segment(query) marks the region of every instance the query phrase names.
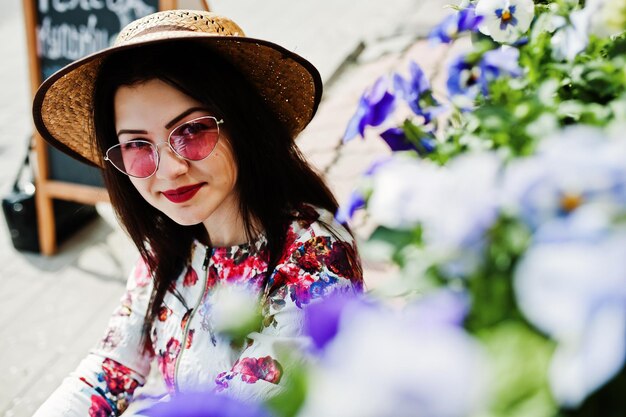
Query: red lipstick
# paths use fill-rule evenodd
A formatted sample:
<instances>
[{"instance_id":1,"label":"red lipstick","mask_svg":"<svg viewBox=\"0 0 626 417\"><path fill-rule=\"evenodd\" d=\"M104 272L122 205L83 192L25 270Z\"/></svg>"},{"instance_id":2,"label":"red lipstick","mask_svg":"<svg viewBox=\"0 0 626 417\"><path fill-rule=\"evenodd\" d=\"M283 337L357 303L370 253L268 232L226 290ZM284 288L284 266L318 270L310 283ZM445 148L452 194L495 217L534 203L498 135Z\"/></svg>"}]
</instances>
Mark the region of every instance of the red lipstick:
<instances>
[{"instance_id":1,"label":"red lipstick","mask_svg":"<svg viewBox=\"0 0 626 417\"><path fill-rule=\"evenodd\" d=\"M163 191L162 194L169 200L175 203L182 203L187 201L194 197L203 185L203 183L199 183L193 185L181 187L176 189L172 190Z\"/></svg>"}]
</instances>

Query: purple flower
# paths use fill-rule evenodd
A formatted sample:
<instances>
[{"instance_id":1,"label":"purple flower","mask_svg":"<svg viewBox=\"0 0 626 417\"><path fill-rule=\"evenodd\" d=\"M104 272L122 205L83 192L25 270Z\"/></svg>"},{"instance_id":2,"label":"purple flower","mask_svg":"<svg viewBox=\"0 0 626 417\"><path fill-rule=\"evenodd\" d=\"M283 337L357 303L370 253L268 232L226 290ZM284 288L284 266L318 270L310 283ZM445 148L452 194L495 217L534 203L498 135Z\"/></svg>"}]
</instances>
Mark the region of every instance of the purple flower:
<instances>
[{"instance_id":1,"label":"purple flower","mask_svg":"<svg viewBox=\"0 0 626 417\"><path fill-rule=\"evenodd\" d=\"M422 298L416 303L410 304L407 310L410 316L425 325L444 326L444 325L462 327L470 308L470 300L468 294L449 290L440 290Z\"/></svg>"},{"instance_id":2,"label":"purple flower","mask_svg":"<svg viewBox=\"0 0 626 417\"><path fill-rule=\"evenodd\" d=\"M483 16L477 16L475 13L475 8L471 6L452 15L448 16L438 25L433 29L429 35L429 39L438 42L445 43L449 43L458 38L462 33L467 31L472 32L477 31L479 24L483 21Z\"/></svg>"},{"instance_id":3,"label":"purple flower","mask_svg":"<svg viewBox=\"0 0 626 417\"><path fill-rule=\"evenodd\" d=\"M370 165L365 171L363 175L365 176L363 177L370 177L376 173L378 169L379 169L384 166L388 163L392 161L392 157L390 156L384 156L373 161Z\"/></svg>"},{"instance_id":4,"label":"purple flower","mask_svg":"<svg viewBox=\"0 0 626 417\"><path fill-rule=\"evenodd\" d=\"M310 304L305 310L305 320L304 327L305 333L312 338L315 348L319 351L323 350L329 342L331 342L338 333L340 322L342 315L348 306L357 302L357 298L341 293L335 293L319 302Z\"/></svg>"},{"instance_id":5,"label":"purple flower","mask_svg":"<svg viewBox=\"0 0 626 417\"><path fill-rule=\"evenodd\" d=\"M419 144L416 144L408 139L403 129L401 128L391 128L379 134L391 149L393 151L400 151L413 150L417 152L418 154L423 155L430 153L435 149L435 142L433 138L426 135L419 139Z\"/></svg>"},{"instance_id":6,"label":"purple flower","mask_svg":"<svg viewBox=\"0 0 626 417\"><path fill-rule=\"evenodd\" d=\"M218 395L208 392L197 392L177 395L167 402L161 402L139 412L148 417L255 417L271 417L271 414L258 405L250 403L244 403L233 398L223 395Z\"/></svg>"},{"instance_id":7,"label":"purple flower","mask_svg":"<svg viewBox=\"0 0 626 417\"><path fill-rule=\"evenodd\" d=\"M470 60L468 55L460 55L451 62L449 69L449 74L447 82L447 86L450 96L464 95L473 98L477 95L480 78L480 67Z\"/></svg>"},{"instance_id":8,"label":"purple flower","mask_svg":"<svg viewBox=\"0 0 626 417\"><path fill-rule=\"evenodd\" d=\"M479 60L471 59L470 55L462 55L456 58L451 64L449 70L449 77L447 83L448 91L451 96L463 95L471 99L475 98L479 92L486 96L489 94L489 84L495 79L501 77L518 77L522 75L522 70L519 65L518 61L519 57L519 50L511 47L502 47L485 52Z\"/></svg>"},{"instance_id":9,"label":"purple flower","mask_svg":"<svg viewBox=\"0 0 626 417\"><path fill-rule=\"evenodd\" d=\"M406 101L413 112L417 115L424 117L424 123L428 125L439 109L439 104L432 95L430 84L422 68L416 62L411 61L409 65L410 77L408 80L396 73L393 78L394 84L394 90L400 97Z\"/></svg>"},{"instance_id":10,"label":"purple flower","mask_svg":"<svg viewBox=\"0 0 626 417\"><path fill-rule=\"evenodd\" d=\"M388 81L386 77L380 77L370 89L365 91L361 97L359 103L357 110L349 122L343 138L344 143L359 135L364 138L364 131L366 126L379 126L384 122L394 109L395 105L395 96L388 91Z\"/></svg>"},{"instance_id":11,"label":"purple flower","mask_svg":"<svg viewBox=\"0 0 626 417\"><path fill-rule=\"evenodd\" d=\"M340 206L334 218L339 222L344 224L351 220L356 210L365 207L366 197L362 191L357 189L352 191L347 204ZM384 156L386 157L379 158L373 161L363 174L363 178L368 178L373 176L376 172L379 169L392 160L390 156Z\"/></svg>"},{"instance_id":12,"label":"purple flower","mask_svg":"<svg viewBox=\"0 0 626 417\"><path fill-rule=\"evenodd\" d=\"M354 190L350 196L347 204L340 206L337 212L335 217L338 222L344 224L348 223L349 220L351 220L356 210L365 207L365 199L363 194L358 190Z\"/></svg>"},{"instance_id":13,"label":"purple flower","mask_svg":"<svg viewBox=\"0 0 626 417\"><path fill-rule=\"evenodd\" d=\"M522 75L522 70L519 64L519 51L517 48L509 47L501 47L497 49L488 51L483 56L480 62L481 72L481 83L483 91L483 94L488 95L488 83L501 76L518 77Z\"/></svg>"}]
</instances>

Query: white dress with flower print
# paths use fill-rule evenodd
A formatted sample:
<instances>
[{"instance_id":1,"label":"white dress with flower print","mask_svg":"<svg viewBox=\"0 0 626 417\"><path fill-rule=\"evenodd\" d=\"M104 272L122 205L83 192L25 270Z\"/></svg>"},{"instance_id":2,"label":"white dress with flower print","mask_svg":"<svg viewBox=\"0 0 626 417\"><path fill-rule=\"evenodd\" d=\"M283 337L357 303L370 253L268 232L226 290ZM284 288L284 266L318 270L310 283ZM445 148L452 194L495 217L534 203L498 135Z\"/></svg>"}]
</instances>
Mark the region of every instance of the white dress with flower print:
<instances>
[{"instance_id":1,"label":"white dress with flower print","mask_svg":"<svg viewBox=\"0 0 626 417\"><path fill-rule=\"evenodd\" d=\"M152 333L152 352L142 352L140 342L144 317L152 291L152 280L144 262L139 261L132 272L120 305L113 314L103 338L78 367L40 408L34 417L67 416L93 417L118 416L124 412L138 387L142 386L150 370L150 363L155 359L169 393L203 389L208 389L228 394L245 401L262 400L279 392L289 373L288 365L278 361L280 351L308 346L308 339L303 333L303 306L334 291L361 292L362 288L361 270L350 234L325 210L304 206L299 212L299 218L289 226L284 252L266 285L266 242L263 237L252 244L210 249L195 241L190 263L175 283L175 287L166 294ZM248 335L246 345L238 348L213 331L211 309L215 302L215 287L217 283L224 285L244 285L260 293L264 287L268 295L263 304L263 327Z\"/></svg>"}]
</instances>

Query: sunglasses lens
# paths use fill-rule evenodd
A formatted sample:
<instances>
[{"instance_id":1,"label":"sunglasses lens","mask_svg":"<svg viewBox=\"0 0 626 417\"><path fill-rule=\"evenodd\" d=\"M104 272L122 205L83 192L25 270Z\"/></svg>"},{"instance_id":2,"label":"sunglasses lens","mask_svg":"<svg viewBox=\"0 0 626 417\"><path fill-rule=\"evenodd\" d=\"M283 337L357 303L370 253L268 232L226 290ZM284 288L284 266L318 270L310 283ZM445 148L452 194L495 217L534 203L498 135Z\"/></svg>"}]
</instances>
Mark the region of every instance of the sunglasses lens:
<instances>
[{"instance_id":1,"label":"sunglasses lens","mask_svg":"<svg viewBox=\"0 0 626 417\"><path fill-rule=\"evenodd\" d=\"M116 168L128 175L139 178L145 178L150 176L156 171L157 165L157 153L155 147L149 142L134 140L114 146L107 153L107 157Z\"/></svg>"},{"instance_id":2,"label":"sunglasses lens","mask_svg":"<svg viewBox=\"0 0 626 417\"><path fill-rule=\"evenodd\" d=\"M207 157L213 150L218 142L219 134L218 124L215 118L209 117L203 117L183 124L176 128L170 135L170 144L177 154L186 159L194 161L198 161Z\"/></svg>"}]
</instances>

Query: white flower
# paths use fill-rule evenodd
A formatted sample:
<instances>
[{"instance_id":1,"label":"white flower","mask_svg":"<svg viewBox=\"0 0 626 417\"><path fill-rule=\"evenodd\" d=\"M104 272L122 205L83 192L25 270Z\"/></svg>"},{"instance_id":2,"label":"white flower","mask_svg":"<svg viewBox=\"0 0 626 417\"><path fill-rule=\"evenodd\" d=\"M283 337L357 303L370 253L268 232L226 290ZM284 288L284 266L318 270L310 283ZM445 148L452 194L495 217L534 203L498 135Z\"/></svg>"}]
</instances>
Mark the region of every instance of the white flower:
<instances>
[{"instance_id":1,"label":"white flower","mask_svg":"<svg viewBox=\"0 0 626 417\"><path fill-rule=\"evenodd\" d=\"M448 272L453 275L464 275L474 268L479 257L485 232L493 223L498 212L497 184L501 161L494 153L474 152L457 157L447 166L441 167L429 161L399 156L395 158L378 169L373 176L373 191L367 205L368 211L374 221L389 228L408 229L421 225L423 240L429 252L436 255L437 259L445 265Z\"/></svg>"},{"instance_id":2,"label":"white flower","mask_svg":"<svg viewBox=\"0 0 626 417\"><path fill-rule=\"evenodd\" d=\"M429 162L403 156L396 156L377 170L374 175L372 184L373 192L367 204L368 212L376 223L390 228L407 229L414 227L420 222L433 216L437 211L436 205L432 204L433 198L439 194L443 177L441 173L441 168Z\"/></svg>"},{"instance_id":3,"label":"white flower","mask_svg":"<svg viewBox=\"0 0 626 417\"><path fill-rule=\"evenodd\" d=\"M443 320L434 320L426 311L428 306L424 309L405 314L374 307L348 310L341 320L339 333L328 346L320 362L316 367L310 380L307 399L298 417L407 417L457 417L470 415L484 406L487 377L487 362L481 347L462 329ZM442 306L447 312L450 306L435 302L437 310ZM415 314L425 314L420 319Z\"/></svg>"},{"instance_id":4,"label":"white flower","mask_svg":"<svg viewBox=\"0 0 626 417\"><path fill-rule=\"evenodd\" d=\"M215 301L211 308L211 317L214 330L221 333L238 337L246 334L258 328L260 323L258 294L246 286L233 284L218 285L213 296Z\"/></svg>"},{"instance_id":5,"label":"white flower","mask_svg":"<svg viewBox=\"0 0 626 417\"><path fill-rule=\"evenodd\" d=\"M589 29L590 33L600 37L608 37L616 35L626 30L626 3L622 0L587 0L585 8L590 10L590 25Z\"/></svg>"},{"instance_id":6,"label":"white flower","mask_svg":"<svg viewBox=\"0 0 626 417\"><path fill-rule=\"evenodd\" d=\"M448 247L469 247L481 241L485 230L491 226L497 214L497 184L501 161L494 153L482 152L463 154L456 158L444 168L446 170L442 188L436 196L430 197L434 199L433 216L424 228L424 240L433 245Z\"/></svg>"},{"instance_id":7,"label":"white flower","mask_svg":"<svg viewBox=\"0 0 626 417\"><path fill-rule=\"evenodd\" d=\"M574 60L577 55L586 49L591 34L601 37L609 37L623 32L626 28L626 4L621 0L588 0L584 8L570 13L568 22L563 16L553 16L552 23L557 29L551 39L551 44L553 51L553 57L558 60Z\"/></svg>"},{"instance_id":8,"label":"white flower","mask_svg":"<svg viewBox=\"0 0 626 417\"><path fill-rule=\"evenodd\" d=\"M479 0L476 6L476 14L484 17L484 21L480 24L479 29L482 33L489 36L497 42L506 43L513 43L528 31L534 16L534 4L532 0Z\"/></svg>"},{"instance_id":9,"label":"white flower","mask_svg":"<svg viewBox=\"0 0 626 417\"><path fill-rule=\"evenodd\" d=\"M626 166L623 161L626 160L626 139L609 139L598 129L582 126L576 126L565 130L550 138L544 139L535 156L516 160L507 167L502 204L513 213L520 216L532 227L536 227L558 216L566 216L582 206L589 204L603 204L616 206L626 202Z\"/></svg>"},{"instance_id":10,"label":"white flower","mask_svg":"<svg viewBox=\"0 0 626 417\"><path fill-rule=\"evenodd\" d=\"M590 9L583 9L572 12L569 17L569 24L563 16L554 16L552 24L558 28L551 38L552 54L554 59L559 60L567 60L571 61L580 53L586 49L589 39Z\"/></svg>"},{"instance_id":11,"label":"white flower","mask_svg":"<svg viewBox=\"0 0 626 417\"><path fill-rule=\"evenodd\" d=\"M380 224L392 228L409 228L422 224L425 242L434 245L448 247L468 246L479 240L483 232L492 222L496 213L496 182L500 161L494 154L477 152L460 156L444 167L440 167L428 161L405 157L396 159L386 164L375 173L373 181L373 192L368 202L368 210L374 220Z\"/></svg>"},{"instance_id":12,"label":"white flower","mask_svg":"<svg viewBox=\"0 0 626 417\"><path fill-rule=\"evenodd\" d=\"M626 232L615 233L606 228L601 213L588 210L578 214L570 220L568 237L563 227L551 227L549 232L540 231L542 241L528 250L514 275L514 286L519 307L531 323L557 341L558 346L553 358L550 371L551 386L557 400L564 406L576 407L590 394L609 380L623 367L626 356L626 254Z\"/></svg>"}]
</instances>

